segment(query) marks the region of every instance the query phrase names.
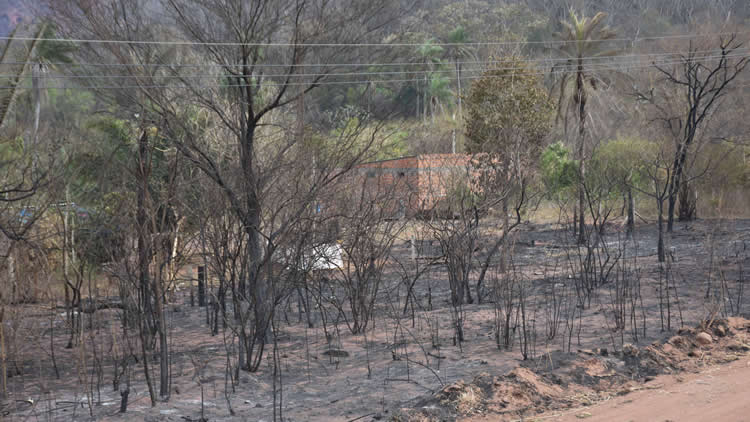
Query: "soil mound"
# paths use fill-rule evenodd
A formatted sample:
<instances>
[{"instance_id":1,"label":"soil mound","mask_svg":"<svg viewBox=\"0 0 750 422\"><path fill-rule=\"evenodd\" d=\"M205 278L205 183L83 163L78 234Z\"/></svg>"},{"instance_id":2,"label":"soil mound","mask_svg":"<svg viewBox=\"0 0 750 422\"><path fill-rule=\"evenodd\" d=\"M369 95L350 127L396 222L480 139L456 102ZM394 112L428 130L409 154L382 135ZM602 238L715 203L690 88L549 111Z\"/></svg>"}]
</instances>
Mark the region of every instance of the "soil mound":
<instances>
[{"instance_id":1,"label":"soil mound","mask_svg":"<svg viewBox=\"0 0 750 422\"><path fill-rule=\"evenodd\" d=\"M593 404L616 395L622 395L639 389L648 388L648 383L656 375L687 371L694 372L711 365L730 362L750 353L750 320L735 317L725 320L707 321L692 329L682 329L665 341L642 347L626 344L618 351L609 353L606 349L580 350L576 353L549 352L537 359L523 362L521 366L504 375L480 374L470 382L460 381L445 387L434 394L419 401L412 407L399 409L391 419L397 421L431 421L454 420L463 417L485 415L495 420L508 420L529 417L543 412Z\"/></svg>"}]
</instances>

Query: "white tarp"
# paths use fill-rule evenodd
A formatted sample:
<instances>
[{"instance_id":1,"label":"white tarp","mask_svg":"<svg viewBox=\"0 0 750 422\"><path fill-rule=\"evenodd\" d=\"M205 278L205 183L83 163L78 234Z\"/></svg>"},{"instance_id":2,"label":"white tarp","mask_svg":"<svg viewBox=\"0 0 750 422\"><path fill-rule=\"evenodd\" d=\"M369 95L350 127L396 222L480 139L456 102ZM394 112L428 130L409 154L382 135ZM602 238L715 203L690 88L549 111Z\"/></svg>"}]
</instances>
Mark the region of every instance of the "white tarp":
<instances>
[{"instance_id":1,"label":"white tarp","mask_svg":"<svg viewBox=\"0 0 750 422\"><path fill-rule=\"evenodd\" d=\"M315 270L331 270L338 269L343 267L343 251L341 247L338 243L316 245L309 254L305 254L303 265L306 269Z\"/></svg>"},{"instance_id":2,"label":"white tarp","mask_svg":"<svg viewBox=\"0 0 750 422\"><path fill-rule=\"evenodd\" d=\"M297 258L295 253L290 250L281 251L288 269L293 267L299 270L303 271L320 270L334 270L343 268L343 250L338 243L330 243L326 244L321 244L311 247L303 252L301 257Z\"/></svg>"}]
</instances>

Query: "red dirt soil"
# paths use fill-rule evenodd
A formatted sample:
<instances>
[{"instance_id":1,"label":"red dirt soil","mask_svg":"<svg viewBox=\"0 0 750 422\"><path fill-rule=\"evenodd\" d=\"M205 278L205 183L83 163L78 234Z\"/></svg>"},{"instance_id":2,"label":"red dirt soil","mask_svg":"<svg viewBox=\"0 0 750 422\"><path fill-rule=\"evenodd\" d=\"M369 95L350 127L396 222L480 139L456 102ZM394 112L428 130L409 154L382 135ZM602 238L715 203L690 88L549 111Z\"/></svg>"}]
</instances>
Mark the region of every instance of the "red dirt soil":
<instances>
[{"instance_id":1,"label":"red dirt soil","mask_svg":"<svg viewBox=\"0 0 750 422\"><path fill-rule=\"evenodd\" d=\"M632 421L655 422L676 421L685 422L722 421L729 422L750 421L750 359L744 358L728 364L714 367L698 373L679 376L671 375L658 376L641 390L603 402L596 406L571 410L562 413L556 412L540 415L529 420L570 422L579 420L623 422Z\"/></svg>"}]
</instances>

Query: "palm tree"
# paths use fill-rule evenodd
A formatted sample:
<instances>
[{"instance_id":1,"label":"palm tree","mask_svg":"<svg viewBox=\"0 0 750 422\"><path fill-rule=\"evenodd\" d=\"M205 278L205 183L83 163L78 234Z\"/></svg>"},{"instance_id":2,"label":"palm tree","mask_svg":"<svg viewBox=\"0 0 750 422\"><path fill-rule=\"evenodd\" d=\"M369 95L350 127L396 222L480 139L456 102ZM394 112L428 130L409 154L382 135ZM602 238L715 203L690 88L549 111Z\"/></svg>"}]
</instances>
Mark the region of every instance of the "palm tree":
<instances>
[{"instance_id":1,"label":"palm tree","mask_svg":"<svg viewBox=\"0 0 750 422\"><path fill-rule=\"evenodd\" d=\"M38 38L42 38L34 52L32 60L36 61L32 65L32 84L34 107L34 122L32 140L32 145L37 144L40 119L42 99L45 91L44 81L44 75L49 69L59 64L68 64L73 62L68 55L75 51L74 45L68 42L58 42L49 40L56 38L55 28L51 24L43 23L40 27Z\"/></svg>"},{"instance_id":2,"label":"palm tree","mask_svg":"<svg viewBox=\"0 0 750 422\"><path fill-rule=\"evenodd\" d=\"M578 176L578 240L579 244L585 243L586 238L585 229L585 188L584 183L585 167L586 108L590 90L596 90L600 81L592 70L588 68L587 63L591 58L610 56L616 54L616 50L603 50L604 41L614 38L615 33L603 24L607 13L600 12L590 19L584 16L579 17L572 9L570 15L570 22L562 21L563 31L557 35L563 43L558 52L568 59L562 64L562 71L558 68L553 68L553 73L561 72L562 76L558 83L559 95L558 100L557 121L564 120L566 133L570 113L575 112L578 119L577 157L579 161Z\"/></svg>"},{"instance_id":3,"label":"palm tree","mask_svg":"<svg viewBox=\"0 0 750 422\"><path fill-rule=\"evenodd\" d=\"M470 42L469 37L464 28L460 25L449 33L447 39L447 43L449 44L448 53L450 59L454 64L456 74L457 86L457 102L459 121L462 116L462 91L461 78L462 64L460 60L465 57L470 57L473 55L473 51L469 44Z\"/></svg>"},{"instance_id":4,"label":"palm tree","mask_svg":"<svg viewBox=\"0 0 750 422\"><path fill-rule=\"evenodd\" d=\"M435 113L437 109L441 109L441 113L444 113L443 103L448 102L453 94L452 90L450 88L450 79L440 74L434 73L430 75L429 82L429 94L432 123L435 124Z\"/></svg>"},{"instance_id":5,"label":"palm tree","mask_svg":"<svg viewBox=\"0 0 750 422\"><path fill-rule=\"evenodd\" d=\"M428 96L430 90L431 78L432 80L434 70L441 65L440 56L443 52L443 48L439 45L435 45L432 40L429 40L417 48L417 55L419 59L425 66L423 77L423 92L422 90L423 99L422 103L423 107L423 122L426 123L427 116ZM417 107L419 103L419 91L417 91ZM419 112L419 108L417 108L417 118ZM418 81L416 86L419 86Z\"/></svg>"}]
</instances>

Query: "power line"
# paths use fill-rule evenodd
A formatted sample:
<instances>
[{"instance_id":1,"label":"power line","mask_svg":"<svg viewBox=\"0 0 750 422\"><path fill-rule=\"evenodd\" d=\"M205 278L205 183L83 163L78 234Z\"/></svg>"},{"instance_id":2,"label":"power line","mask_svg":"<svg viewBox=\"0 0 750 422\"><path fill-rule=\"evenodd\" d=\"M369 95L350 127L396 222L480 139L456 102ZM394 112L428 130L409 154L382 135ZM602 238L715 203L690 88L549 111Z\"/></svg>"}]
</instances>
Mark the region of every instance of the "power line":
<instances>
[{"instance_id":1,"label":"power line","mask_svg":"<svg viewBox=\"0 0 750 422\"><path fill-rule=\"evenodd\" d=\"M246 87L248 84L199 84L191 85L161 84L146 84L142 85L133 85L111 86L104 85L98 86L51 86L39 87L43 89L145 89L192 88L196 89L209 88L233 88ZM378 84L415 82L415 79L391 79L389 80L367 80L345 81L298 82L280 83L263 83L262 87L301 86L349 85ZM498 79L509 78L527 75L563 74L569 72L559 71L553 71L551 72L532 72L518 73L514 75L491 75L485 76L492 79ZM605 70L625 70L651 68L651 64L626 67L610 67ZM480 79L484 76L463 76L462 75L461 80L469 80ZM12 86L0 86L0 89L12 89ZM21 86L22 89L34 89L30 86Z\"/></svg>"},{"instance_id":2,"label":"power line","mask_svg":"<svg viewBox=\"0 0 750 422\"><path fill-rule=\"evenodd\" d=\"M101 86L49 86L41 87L41 89L82 89L86 90L91 89L150 89L189 88L193 89L216 88L229 88L244 87L248 85L244 84L199 84L193 85L157 84L145 85ZM414 82L414 79L392 79L390 80L369 80L347 81L329 81L298 83L299 82L279 83L266 83L261 85L265 87L296 86L309 86L314 85L318 86L333 85L350 85L400 83ZM559 74L570 73L566 71L552 71L548 72L526 72L513 75L465 76L460 78L462 80L470 80L479 79L483 77L493 78L508 78L526 75L538 75ZM602 68L597 70L616 70L623 74L625 70L634 70L638 69L651 68L653 64L645 64L629 66L610 66L606 68ZM17 87L9 86L0 86L0 89L11 89L15 88L32 89L32 86L21 86ZM667 65L671 63L665 62L658 64Z\"/></svg>"},{"instance_id":3,"label":"power line","mask_svg":"<svg viewBox=\"0 0 750 422\"><path fill-rule=\"evenodd\" d=\"M146 68L157 67L192 68L287 68L310 67L374 67L405 66L428 66L435 63L421 61L416 62L368 63L321 63L313 64L309 63L293 64L268 63L246 64L239 64L195 63L191 64L179 63L85 63L62 62L44 63L47 65L59 67L142 67ZM580 58L588 62L599 60L603 61L622 58L653 57L693 54L701 54L722 52L721 48L710 50L684 51L677 51L658 53L627 54L614 56L584 56ZM529 63L543 63L566 62L573 60L572 58L565 58L555 57L553 58L534 58L524 59ZM503 63L503 59L491 60L450 61L443 64L480 64ZM29 64L37 62L3 62L0 66L21 65ZM750 48L738 48L730 51L750 51Z\"/></svg>"},{"instance_id":4,"label":"power line","mask_svg":"<svg viewBox=\"0 0 750 422\"><path fill-rule=\"evenodd\" d=\"M277 78L332 77L367 76L403 75L420 75L451 74L456 73L454 69L439 69L435 70L356 72L301 73L283 74L268 74L263 76L270 78L277 77ZM215 79L219 78L234 79L241 77L241 75L235 75L215 73L216 74L170 75L136 75L132 74L102 75L53 75L40 77L44 79L68 79L72 80L81 79L137 79L151 76L157 79L176 79L180 80L203 79ZM639 60L610 60L606 63L595 63L587 65L587 69L591 71L626 68L635 65L665 65L682 63L684 59L667 59L665 55L661 60L646 62ZM507 71L520 70L528 70L528 67L509 67L471 68L463 69L461 73L469 73L484 72L490 70ZM748 58L747 54L716 54L697 57L696 60L713 61L725 58ZM563 73L577 69L577 64L567 64L553 68L552 72L535 72L532 74ZM17 76L12 74L0 74L0 78L11 78ZM749 51L747 48L742 51Z\"/></svg>"},{"instance_id":5,"label":"power line","mask_svg":"<svg viewBox=\"0 0 750 422\"><path fill-rule=\"evenodd\" d=\"M443 47L466 46L508 46L531 45L562 45L579 42L576 40L523 41L476 42L464 43L291 43L279 42L267 43L257 42L253 43L233 42L209 42L187 41L143 40L117 40L87 39L28 37L6 37L0 37L0 40L11 40L35 42L41 41L67 43L106 44L153 45L224 46L271 47L418 47L426 44ZM616 42L624 42L633 43L653 40L674 39L684 39L705 38L717 36L746 35L750 32L733 33L727 32L725 33L701 34L682 34L628 38L617 38L605 40L587 40L587 42L599 42L603 43Z\"/></svg>"}]
</instances>

